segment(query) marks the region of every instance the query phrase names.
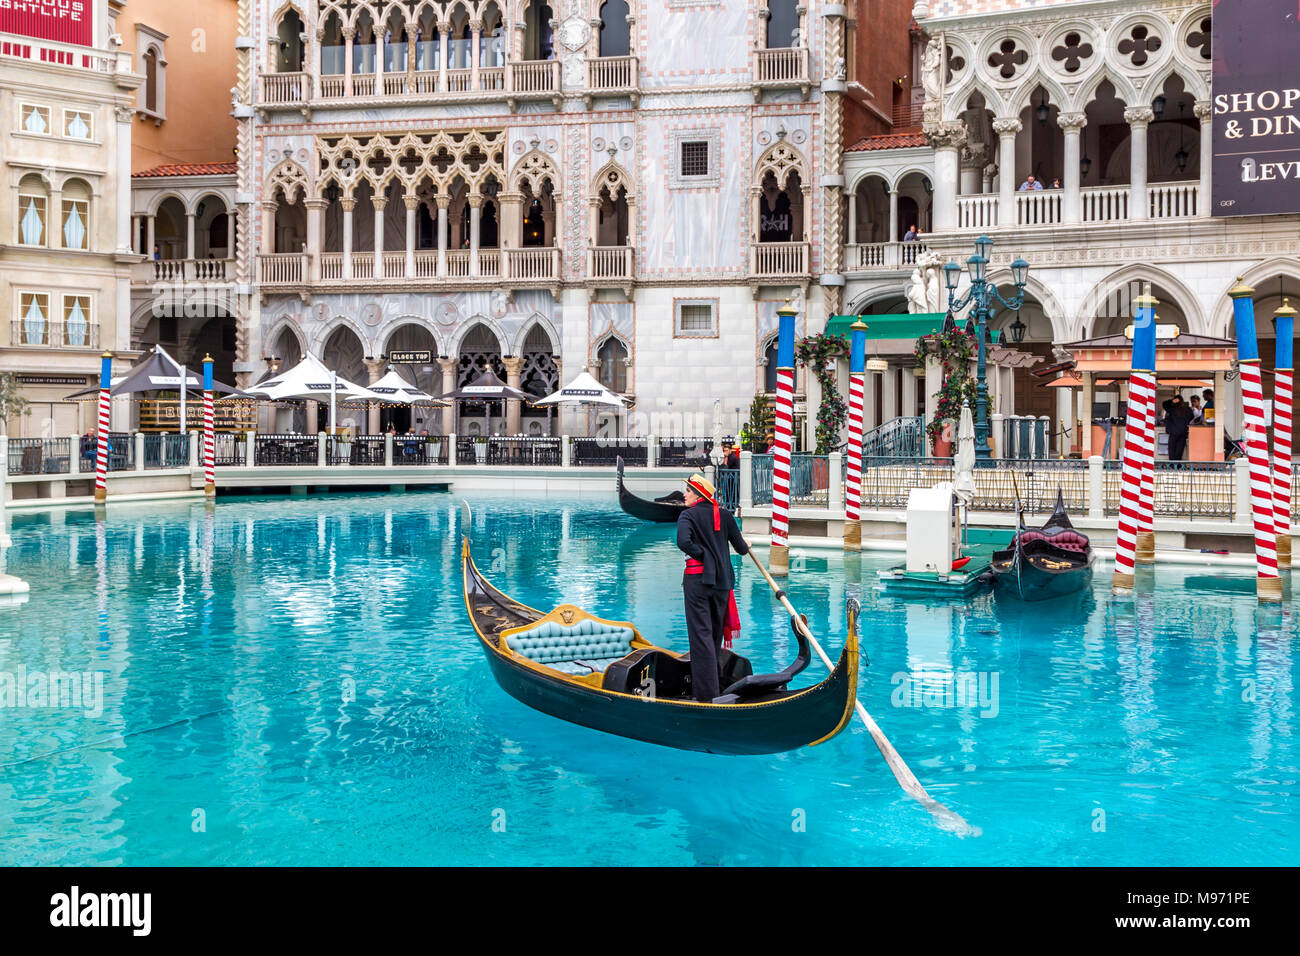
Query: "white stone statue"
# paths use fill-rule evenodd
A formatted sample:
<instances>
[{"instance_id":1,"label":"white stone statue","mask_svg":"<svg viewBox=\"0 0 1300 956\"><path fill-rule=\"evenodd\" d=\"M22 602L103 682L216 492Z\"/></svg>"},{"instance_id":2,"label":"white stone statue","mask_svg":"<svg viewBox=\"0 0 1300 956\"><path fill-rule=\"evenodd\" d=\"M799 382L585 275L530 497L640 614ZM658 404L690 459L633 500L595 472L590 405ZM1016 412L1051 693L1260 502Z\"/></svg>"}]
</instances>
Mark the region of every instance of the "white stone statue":
<instances>
[{"instance_id":1,"label":"white stone statue","mask_svg":"<svg viewBox=\"0 0 1300 956\"><path fill-rule=\"evenodd\" d=\"M939 38L932 38L926 48L922 60L921 78L927 104L939 104L942 90L942 74L943 46Z\"/></svg>"},{"instance_id":2,"label":"white stone statue","mask_svg":"<svg viewBox=\"0 0 1300 956\"><path fill-rule=\"evenodd\" d=\"M940 272L941 258L934 253L927 251L918 253L915 266L907 289L908 311L912 314L924 313L929 314L941 311L942 283Z\"/></svg>"}]
</instances>

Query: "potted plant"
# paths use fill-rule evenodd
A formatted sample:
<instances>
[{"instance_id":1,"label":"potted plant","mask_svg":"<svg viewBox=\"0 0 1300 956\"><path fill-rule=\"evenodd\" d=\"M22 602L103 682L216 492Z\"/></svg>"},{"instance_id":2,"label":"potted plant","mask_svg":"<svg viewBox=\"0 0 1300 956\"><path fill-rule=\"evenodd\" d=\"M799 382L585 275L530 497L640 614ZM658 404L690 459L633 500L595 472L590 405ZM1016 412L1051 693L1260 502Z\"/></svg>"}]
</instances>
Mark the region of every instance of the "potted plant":
<instances>
[{"instance_id":1,"label":"potted plant","mask_svg":"<svg viewBox=\"0 0 1300 956\"><path fill-rule=\"evenodd\" d=\"M975 404L976 384L969 367L977 344L974 335L956 327L919 337L914 348L914 354L923 368L932 354L941 363L942 383L937 396L936 413L926 425L926 431L935 457L951 457L963 403Z\"/></svg>"},{"instance_id":2,"label":"potted plant","mask_svg":"<svg viewBox=\"0 0 1300 956\"><path fill-rule=\"evenodd\" d=\"M476 463L481 465L486 463L488 444L487 436L479 435L473 438Z\"/></svg>"},{"instance_id":3,"label":"potted plant","mask_svg":"<svg viewBox=\"0 0 1300 956\"><path fill-rule=\"evenodd\" d=\"M428 450L428 454L433 461L441 461L442 437L437 435L427 437Z\"/></svg>"}]
</instances>

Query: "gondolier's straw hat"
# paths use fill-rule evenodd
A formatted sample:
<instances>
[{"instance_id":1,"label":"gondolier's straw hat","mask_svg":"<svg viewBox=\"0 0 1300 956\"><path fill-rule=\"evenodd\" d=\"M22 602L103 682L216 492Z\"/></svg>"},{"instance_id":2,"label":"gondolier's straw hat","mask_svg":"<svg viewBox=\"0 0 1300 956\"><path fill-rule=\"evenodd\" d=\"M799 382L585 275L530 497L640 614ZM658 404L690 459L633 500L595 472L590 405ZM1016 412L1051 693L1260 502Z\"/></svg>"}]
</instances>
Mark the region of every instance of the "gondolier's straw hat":
<instances>
[{"instance_id":1,"label":"gondolier's straw hat","mask_svg":"<svg viewBox=\"0 0 1300 956\"><path fill-rule=\"evenodd\" d=\"M696 474L685 479L685 484L699 496L713 505L714 519L714 531L721 529L719 504L716 499L716 493L714 485L702 475Z\"/></svg>"}]
</instances>

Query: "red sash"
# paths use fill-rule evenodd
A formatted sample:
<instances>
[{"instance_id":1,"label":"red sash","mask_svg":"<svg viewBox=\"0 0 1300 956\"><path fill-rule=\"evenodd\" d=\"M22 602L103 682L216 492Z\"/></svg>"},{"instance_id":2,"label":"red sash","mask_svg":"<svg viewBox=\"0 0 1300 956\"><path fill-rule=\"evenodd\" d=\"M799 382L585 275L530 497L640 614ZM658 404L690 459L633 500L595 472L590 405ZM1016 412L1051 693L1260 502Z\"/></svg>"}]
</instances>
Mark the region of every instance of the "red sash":
<instances>
[{"instance_id":1,"label":"red sash","mask_svg":"<svg viewBox=\"0 0 1300 956\"><path fill-rule=\"evenodd\" d=\"M724 636L723 647L731 650L734 637L739 634L741 627L738 610L734 595L734 590L728 592L728 605L727 618L724 624ZM687 557L686 560L685 575L696 575L704 573L702 563L695 559Z\"/></svg>"}]
</instances>

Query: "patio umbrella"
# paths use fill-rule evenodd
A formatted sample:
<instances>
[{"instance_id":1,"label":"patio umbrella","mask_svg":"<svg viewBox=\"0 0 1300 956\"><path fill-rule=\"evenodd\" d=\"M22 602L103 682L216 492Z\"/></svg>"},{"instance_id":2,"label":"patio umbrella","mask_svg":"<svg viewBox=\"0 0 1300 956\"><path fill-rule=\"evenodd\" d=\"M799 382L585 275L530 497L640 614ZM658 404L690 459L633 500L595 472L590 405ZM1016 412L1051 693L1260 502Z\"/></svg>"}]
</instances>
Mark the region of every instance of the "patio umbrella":
<instances>
[{"instance_id":1,"label":"patio umbrella","mask_svg":"<svg viewBox=\"0 0 1300 956\"><path fill-rule=\"evenodd\" d=\"M536 401L535 405L559 405L563 404L597 406L612 406L622 410L627 406L624 399L604 386L587 371L583 371L568 384L556 392ZM591 422L588 421L588 432L591 432Z\"/></svg>"},{"instance_id":2,"label":"patio umbrella","mask_svg":"<svg viewBox=\"0 0 1300 956\"><path fill-rule=\"evenodd\" d=\"M422 390L407 382L396 369L391 368L380 380L367 386L368 390L383 397L386 402L410 405L417 404L426 404L439 407L447 407L449 403L435 398Z\"/></svg>"},{"instance_id":3,"label":"patio umbrella","mask_svg":"<svg viewBox=\"0 0 1300 956\"><path fill-rule=\"evenodd\" d=\"M181 387L181 365L159 346L155 344L150 351L133 365L124 375L115 377L111 381L110 394L114 396L157 391L179 391ZM201 396L203 391L202 373L201 369L185 369L186 392ZM246 397L248 393L214 380L213 391L230 397ZM68 395L65 400L97 396L100 388L93 387Z\"/></svg>"},{"instance_id":4,"label":"patio umbrella","mask_svg":"<svg viewBox=\"0 0 1300 956\"><path fill-rule=\"evenodd\" d=\"M443 396L444 399L450 399L457 402L466 401L491 401L512 399L533 403L533 396L501 381L501 380L489 366L476 378L466 385ZM490 417L485 412L485 436L490 430Z\"/></svg>"},{"instance_id":5,"label":"patio umbrella","mask_svg":"<svg viewBox=\"0 0 1300 956\"><path fill-rule=\"evenodd\" d=\"M339 401L349 402L366 401L385 402L389 399L343 378L324 366L320 360L308 354L293 368L282 371L272 379L264 381L248 389L246 394L272 401L310 400L329 404L330 410L329 423L332 428L336 420L336 406Z\"/></svg>"}]
</instances>

